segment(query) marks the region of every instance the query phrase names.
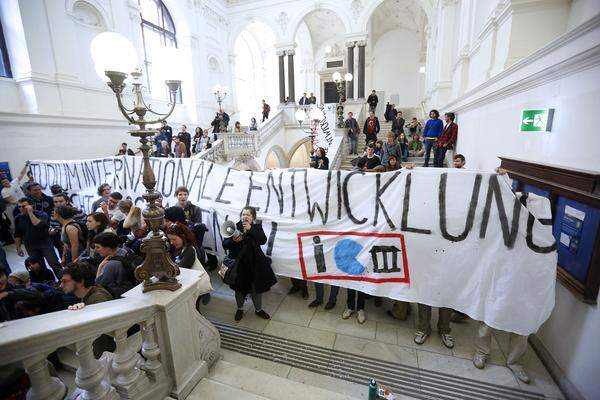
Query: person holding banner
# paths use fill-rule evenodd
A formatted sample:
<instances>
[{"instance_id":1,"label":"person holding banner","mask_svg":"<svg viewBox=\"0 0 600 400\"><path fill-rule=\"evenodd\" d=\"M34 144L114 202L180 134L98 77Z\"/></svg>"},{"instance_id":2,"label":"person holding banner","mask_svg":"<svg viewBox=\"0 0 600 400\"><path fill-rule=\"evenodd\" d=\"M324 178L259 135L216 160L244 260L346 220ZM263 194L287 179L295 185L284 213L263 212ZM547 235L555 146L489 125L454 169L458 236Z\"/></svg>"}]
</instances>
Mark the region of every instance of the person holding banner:
<instances>
[{"instance_id":1,"label":"person holding banner","mask_svg":"<svg viewBox=\"0 0 600 400\"><path fill-rule=\"evenodd\" d=\"M271 260L263 252L260 246L268 241L261 224L256 222L256 209L248 206L242 209L241 220L237 222L236 227L241 234L232 236L223 240L223 248L228 251L228 257L235 260L236 266L230 268L237 268L237 275L234 283L229 286L235 291L237 310L234 317L235 321L240 321L244 314L243 307L246 297L250 293L255 310L255 314L261 318L269 320L270 316L262 308L262 293L267 292L278 281L271 267Z\"/></svg>"},{"instance_id":2,"label":"person holding banner","mask_svg":"<svg viewBox=\"0 0 600 400\"><path fill-rule=\"evenodd\" d=\"M414 342L419 345L424 344L431 333L431 326L430 324L432 307L425 304L418 304L418 321L417 332L415 333ZM450 322L451 315L453 310L449 308L441 307L438 310L438 323L437 325L439 334L443 344L450 349L454 347L454 337L451 335Z\"/></svg>"}]
</instances>

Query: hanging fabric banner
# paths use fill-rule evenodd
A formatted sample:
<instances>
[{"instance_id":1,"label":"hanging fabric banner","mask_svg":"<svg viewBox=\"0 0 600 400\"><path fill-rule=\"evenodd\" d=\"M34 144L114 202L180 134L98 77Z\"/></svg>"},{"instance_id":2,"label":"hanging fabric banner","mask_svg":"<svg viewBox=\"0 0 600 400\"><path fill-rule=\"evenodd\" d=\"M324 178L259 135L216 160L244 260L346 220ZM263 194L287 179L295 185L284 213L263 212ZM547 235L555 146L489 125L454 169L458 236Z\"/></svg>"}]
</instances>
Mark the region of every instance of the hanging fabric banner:
<instances>
[{"instance_id":1,"label":"hanging fabric banner","mask_svg":"<svg viewBox=\"0 0 600 400\"><path fill-rule=\"evenodd\" d=\"M200 207L208 231L203 244L208 250L223 255L219 227L227 219L238 221L243 206L250 205L256 208L268 240L263 248L278 275L325 283L358 290L377 296L452 308L463 312L496 328L523 334L534 333L549 316L554 306L557 255L551 228L538 221L549 214L550 206L546 198L536 198L534 207L526 208L534 198L524 199L513 193L505 178L495 174L453 169L421 168L384 173L306 169L294 169L259 172L238 171L228 167L196 159L153 159L151 161L157 180L156 188L164 195L163 206L175 205L175 189L182 184L190 190L189 200ZM141 157L119 156L90 160L60 161L31 161L31 172L47 193L51 184L60 184L71 194L74 204L88 212L91 204L97 198L96 187L105 182L143 207L142 161Z\"/></svg>"}]
</instances>

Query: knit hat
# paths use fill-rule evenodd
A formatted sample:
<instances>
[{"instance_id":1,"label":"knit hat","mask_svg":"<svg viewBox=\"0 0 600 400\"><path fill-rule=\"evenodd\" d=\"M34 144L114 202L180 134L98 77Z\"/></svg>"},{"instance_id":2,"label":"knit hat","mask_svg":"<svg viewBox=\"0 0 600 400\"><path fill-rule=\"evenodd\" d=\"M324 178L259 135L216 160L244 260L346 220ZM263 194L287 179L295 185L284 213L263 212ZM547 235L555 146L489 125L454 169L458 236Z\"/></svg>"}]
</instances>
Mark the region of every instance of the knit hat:
<instances>
[{"instance_id":1,"label":"knit hat","mask_svg":"<svg viewBox=\"0 0 600 400\"><path fill-rule=\"evenodd\" d=\"M14 278L25 284L26 283L30 281L30 275L28 271L19 270L19 271L12 272L12 273L8 276Z\"/></svg>"}]
</instances>

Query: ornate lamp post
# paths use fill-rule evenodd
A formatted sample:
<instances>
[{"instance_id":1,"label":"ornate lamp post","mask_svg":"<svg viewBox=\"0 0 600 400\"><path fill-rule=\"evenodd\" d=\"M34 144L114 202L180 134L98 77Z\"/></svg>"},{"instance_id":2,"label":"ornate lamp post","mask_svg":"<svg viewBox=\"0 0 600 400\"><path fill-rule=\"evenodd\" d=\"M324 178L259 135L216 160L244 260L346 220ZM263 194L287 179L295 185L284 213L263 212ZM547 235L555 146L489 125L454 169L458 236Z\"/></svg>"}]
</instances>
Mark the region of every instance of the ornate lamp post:
<instances>
[{"instance_id":1,"label":"ornate lamp post","mask_svg":"<svg viewBox=\"0 0 600 400\"><path fill-rule=\"evenodd\" d=\"M344 91L345 87L344 83L352 81L353 77L352 73L347 73L343 76L337 71L332 74L333 79L336 84L336 88L338 92L339 100L336 108L337 120L337 126L343 129L344 125L344 108L342 103L346 101L345 100Z\"/></svg>"},{"instance_id":2,"label":"ornate lamp post","mask_svg":"<svg viewBox=\"0 0 600 400\"><path fill-rule=\"evenodd\" d=\"M115 94L119 110L130 125L137 125L138 129L128 132L133 136L139 138L141 144L140 149L143 155L143 183L146 189L143 197L146 201L146 206L142 213L145 221L152 231L142 242L141 251L145 253L144 262L136 268L135 273L136 278L143 281L143 292L161 289L174 291L182 286L175 277L179 274L179 268L173 263L168 255L169 241L160 229L164 221L164 210L155 203L161 196L155 189L156 179L149 160L149 151L148 138L156 134L157 130L146 126L157 124L169 117L175 108L175 96L181 85L181 80L165 80L170 96L170 108L167 113L162 114L150 109L143 100L142 85L139 79L142 75L141 71L135 70L129 74L132 79L133 108L127 108L123 103L123 92L126 86L125 80L129 75L124 71L130 71L134 69L137 62L136 51L130 41L122 35L111 32L105 32L96 36L91 45L91 50L97 71L101 71L109 80L107 84ZM145 116L148 112L157 116L157 118L147 120Z\"/></svg>"},{"instance_id":3,"label":"ornate lamp post","mask_svg":"<svg viewBox=\"0 0 600 400\"><path fill-rule=\"evenodd\" d=\"M311 140L311 148L315 149L314 148L314 140L317 135L316 131L319 124L324 118L324 114L322 109L316 106L312 105L307 112L304 108L298 108L295 114L296 119L301 127L304 120L309 119L311 124L311 130L305 133L308 133Z\"/></svg>"},{"instance_id":4,"label":"ornate lamp post","mask_svg":"<svg viewBox=\"0 0 600 400\"><path fill-rule=\"evenodd\" d=\"M222 103L227 96L228 94L228 89L226 86L222 86L219 84L217 84L212 87L213 94L218 103L219 107L219 112L223 113L222 107ZM222 132L226 132L226 126L222 118L220 121L219 127L219 131Z\"/></svg>"}]
</instances>

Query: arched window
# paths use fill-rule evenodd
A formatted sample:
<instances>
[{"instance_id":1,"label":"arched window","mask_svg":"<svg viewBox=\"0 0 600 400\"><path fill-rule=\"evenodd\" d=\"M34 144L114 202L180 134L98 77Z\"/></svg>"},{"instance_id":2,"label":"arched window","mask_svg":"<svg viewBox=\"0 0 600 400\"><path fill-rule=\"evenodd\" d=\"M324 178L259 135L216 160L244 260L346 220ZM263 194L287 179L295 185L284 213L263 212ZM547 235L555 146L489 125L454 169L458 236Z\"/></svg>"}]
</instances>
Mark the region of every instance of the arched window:
<instances>
[{"instance_id":1,"label":"arched window","mask_svg":"<svg viewBox=\"0 0 600 400\"><path fill-rule=\"evenodd\" d=\"M139 0L141 16L141 30L144 49L144 57L145 71L147 82L147 86L153 97L165 99L169 100L168 90L164 83L159 77L153 76L152 68L154 57L156 57L156 49L163 47L172 47L177 48L176 32L172 17L164 4L161 0ZM181 90L180 88L176 101L182 103Z\"/></svg>"},{"instance_id":2,"label":"arched window","mask_svg":"<svg viewBox=\"0 0 600 400\"><path fill-rule=\"evenodd\" d=\"M0 77L6 77L11 78L12 76L6 43L5 41L1 21L0 23Z\"/></svg>"}]
</instances>

